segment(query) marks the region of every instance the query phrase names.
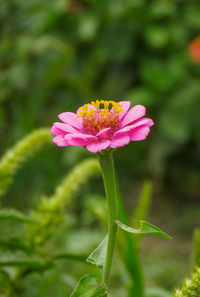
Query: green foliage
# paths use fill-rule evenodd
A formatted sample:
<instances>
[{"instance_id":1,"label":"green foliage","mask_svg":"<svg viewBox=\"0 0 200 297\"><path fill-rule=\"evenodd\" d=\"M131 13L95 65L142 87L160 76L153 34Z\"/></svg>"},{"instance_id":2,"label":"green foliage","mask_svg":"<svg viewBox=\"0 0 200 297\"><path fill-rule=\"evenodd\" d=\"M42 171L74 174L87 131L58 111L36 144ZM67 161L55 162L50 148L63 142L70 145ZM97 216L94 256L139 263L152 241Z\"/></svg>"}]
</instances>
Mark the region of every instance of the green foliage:
<instances>
[{"instance_id":1,"label":"green foliage","mask_svg":"<svg viewBox=\"0 0 200 297\"><path fill-rule=\"evenodd\" d=\"M71 260L81 262L86 260L86 255L76 254L68 252L62 252L54 254L44 252L42 247L53 237L57 227L64 223L64 210L70 203L81 186L92 176L101 174L98 161L92 158L81 162L71 170L56 189L53 195L49 197L42 197L39 205L36 210L32 210L29 216L16 210L3 208L0 212L0 220L13 222L17 221L22 223L29 224L24 230L21 235L0 240L0 249L24 253L29 256L29 258L18 256L13 258L13 256L7 256L0 264L2 268L10 267L18 270L16 282L14 280L14 286L11 290L12 294L21 287L20 280L23 281L24 276L30 274L35 271L40 272L54 268L59 261L66 260ZM2 168L10 168L10 176L13 177L17 169L31 157L35 151L50 140L49 131L40 129L29 136L26 137L13 147L12 154L6 153L4 158L4 162ZM102 253L102 244L89 256L88 261L96 264L102 266L105 259L106 244L103 244L104 248ZM34 145L34 150L29 149ZM99 290L94 295L101 293ZM47 136L46 139L42 136ZM41 139L44 140L43 144Z\"/></svg>"},{"instance_id":2,"label":"green foliage","mask_svg":"<svg viewBox=\"0 0 200 297\"><path fill-rule=\"evenodd\" d=\"M143 185L140 196L139 197L137 206L135 209L133 216L133 226L136 226L137 228L139 220L144 220L147 218L150 206L152 190L152 181L148 180L146 180Z\"/></svg>"},{"instance_id":3,"label":"green foliage","mask_svg":"<svg viewBox=\"0 0 200 297\"><path fill-rule=\"evenodd\" d=\"M54 194L50 197L42 197L41 202L37 210L33 211L32 214L33 218L38 221L38 224L32 227L31 228L30 235L31 241L37 244L42 244L50 237L52 233L55 229L58 224L62 222L63 218L63 212L66 206L67 207L82 185L86 183L90 178L96 175L97 177L100 173L100 168L97 160L93 158L88 159L84 160L74 167L67 175L56 189Z\"/></svg>"},{"instance_id":4,"label":"green foliage","mask_svg":"<svg viewBox=\"0 0 200 297\"><path fill-rule=\"evenodd\" d=\"M94 275L86 275L81 278L77 286L73 292L70 297L103 297L107 296L106 291L106 289L101 287L99 284L99 282L98 278Z\"/></svg>"},{"instance_id":5,"label":"green foliage","mask_svg":"<svg viewBox=\"0 0 200 297\"><path fill-rule=\"evenodd\" d=\"M145 221L140 220L140 229L136 229L128 226L119 221L117 221L118 226L123 230L130 233L135 234L151 234L162 237L167 239L171 239L171 237L164 232L162 230L155 226Z\"/></svg>"},{"instance_id":6,"label":"green foliage","mask_svg":"<svg viewBox=\"0 0 200 297\"><path fill-rule=\"evenodd\" d=\"M23 285L27 277L32 276L33 273L41 273L56 270L59 265L64 261L71 261L81 263L87 261L98 266L102 267L105 259L105 253L106 241L105 239L87 259L87 255L83 253L78 254L66 251L56 251L47 249L47 243L51 241L55 236L57 231L65 222L64 218L67 214L67 209L82 185L86 183L92 176L97 176L101 173L97 159L90 158L81 162L71 170L56 189L53 195L42 197L39 206L28 214L23 213L14 209L4 208L0 209L0 221L6 223L11 223L18 222L24 227L15 234L10 237L0 240L0 255L1 253L0 269L2 276L0 276L0 282L3 275L9 280L7 284L8 288L2 289L4 295L5 291L8 297L19 296L23 296L24 292ZM125 249L118 247L125 260L127 270L131 273L132 283L129 289L129 296L142 296L142 291L135 286L135 280L142 283L141 268L137 258L137 246L132 238L125 235ZM105 288L98 287L99 282L96 277L88 278L81 279L81 280L73 294L80 294L75 296L101 296L105 296ZM135 218L144 217L147 215L151 194L151 183L147 181L144 184L142 192L139 199L139 205L135 213ZM141 229L135 229L119 224L124 229L136 233L151 233L168 238L168 236L158 228L146 222L142 221ZM119 188L118 194L119 217L124 219L127 223L129 220L120 197ZM11 269L12 273L7 275L7 269ZM23 162L18 163L18 167L26 161L23 158ZM37 146L37 140L34 145ZM165 295L168 294L163 291Z\"/></svg>"},{"instance_id":7,"label":"green foliage","mask_svg":"<svg viewBox=\"0 0 200 297\"><path fill-rule=\"evenodd\" d=\"M29 214L25 214L17 210L9 208L2 208L0 211L0 223L5 223L13 224L17 222L21 223L22 228L16 228L16 232L12 232L12 236L3 236L0 240L0 253L1 257L0 266L0 270L3 274L8 268L14 271L8 277L10 284L8 288L2 289L6 296L17 296L18 293L23 294L22 284L25 278L34 272L40 273L56 267L58 263L64 260L71 261L86 262L87 256L83 254L77 254L70 252L59 252L53 253L42 246L56 234L56 228L63 224L66 210L73 198L77 194L80 189L92 176L96 176L100 174L100 169L97 159L91 158L82 161L68 173L61 183L55 190L54 194L49 197L42 197L39 206L34 211L32 210ZM21 165L31 157L33 153L46 144L50 143L51 137L47 129L40 129L27 136L16 144L13 149L6 153L1 162L1 172L7 172L7 176L12 178ZM3 179L3 185L5 180Z\"/></svg>"},{"instance_id":8,"label":"green foliage","mask_svg":"<svg viewBox=\"0 0 200 297\"><path fill-rule=\"evenodd\" d=\"M181 289L177 289L174 294L174 297L199 297L200 295L200 268L197 267L192 274L190 278L191 279L186 279L183 284L183 286Z\"/></svg>"},{"instance_id":9,"label":"green foliage","mask_svg":"<svg viewBox=\"0 0 200 297\"><path fill-rule=\"evenodd\" d=\"M192 62L187 53L188 44L199 33L200 19L200 2L193 0L189 1L137 0L133 1L111 0L98 1L88 0L29 1L17 0L2 0L0 12L0 58L1 79L0 98L1 153L24 135L40 126L48 126L55 120L58 113L65 111L75 111L77 107L95 98L130 99L133 104L144 104L147 108L148 113L155 121L151 139L144 142L131 144L125 149L117 150L118 161L126 168L121 177L123 189L135 188L137 180L143 180L145 175L153 177L158 197L165 196L173 202L175 196L184 207L184 200L192 201L199 198L199 130L200 122L199 111L200 75L199 66ZM80 200L75 203L75 217L71 216L69 208L72 197L59 199L59 204L49 195L65 172L87 155L83 150L53 148L52 151L45 151L29 162L28 170L22 170L11 192L7 193L6 207L10 207L17 198L20 202L19 209L31 198L36 205L39 197L35 195L32 169L37 168L35 160L39 163L41 170L38 174L38 185L47 189L48 197L41 197L41 205L30 214L22 214L31 219L39 219L40 223L24 225L23 221L6 219L0 221L0 244L1 258L5 253L31 253L34 242L36 254L43 252L48 257L60 254L60 259L69 259L70 255L78 260L78 256L66 251L68 236L80 235L76 229L80 224L91 236L90 244L97 246L94 227L98 224L96 218L82 222L85 211ZM7 296L49 297L70 295L69 290L80 276L82 266L74 264L62 270L57 258L55 272L50 277L48 273L35 280L33 275L26 281L26 270L19 273L19 283L13 267L0 270L0 295L5 296L4 286L15 288ZM34 153L37 146L34 142L28 147L14 160L13 153L4 156L0 164L0 196L4 195L21 165ZM120 246L127 270L132 278L136 280L136 286L140 286L141 275L139 261L137 257L137 244L131 234L123 232L125 241ZM148 198L139 200L142 205L135 214L137 218L130 222L127 214L120 210L120 220L137 228L136 223L141 219L146 220L145 215ZM100 204L95 207L96 200L92 207L96 210L96 215L103 218L105 210ZM42 143L51 143L51 137L47 128L44 132ZM113 296L125 296L124 291L118 291L118 281ZM186 217L184 225L191 234L190 219ZM26 294L17 289L24 284L29 284ZM173 275L180 275L177 266L173 265ZM172 277L168 275L162 279L164 285ZM69 278L64 271L69 271L73 278ZM85 230L81 231L86 242L86 234ZM61 200L64 204L66 209L59 206ZM65 224L72 224L74 228L70 229ZM31 181L28 188L25 184L27 180ZM58 246L65 251L57 251ZM58 237L59 230L63 241ZM158 275L161 268L156 267ZM51 243L56 240L56 247ZM179 223L183 232L183 224ZM195 247L195 255L199 254Z\"/></svg>"},{"instance_id":10,"label":"green foliage","mask_svg":"<svg viewBox=\"0 0 200 297\"><path fill-rule=\"evenodd\" d=\"M9 250L13 251L17 251L19 250L24 252L29 255L32 253L32 249L23 238L19 237L10 237L12 238L2 239L0 241L0 250L9 251Z\"/></svg>"},{"instance_id":11,"label":"green foliage","mask_svg":"<svg viewBox=\"0 0 200 297\"><path fill-rule=\"evenodd\" d=\"M5 261L0 261L0 267L13 267L24 268L28 269L29 273L35 271L40 272L49 269L53 267L53 265L50 261L49 263L47 262L36 260L31 260L30 258L22 259L17 259L19 258Z\"/></svg>"},{"instance_id":12,"label":"green foliage","mask_svg":"<svg viewBox=\"0 0 200 297\"><path fill-rule=\"evenodd\" d=\"M4 194L13 180L13 178L17 171L26 161L28 159L43 146L49 143L51 143L51 136L48 128L41 128L31 133L27 136L21 140L4 154L0 161L0 197Z\"/></svg>"},{"instance_id":13,"label":"green foliage","mask_svg":"<svg viewBox=\"0 0 200 297\"><path fill-rule=\"evenodd\" d=\"M14 220L19 221L25 223L32 223L36 222L36 221L20 212L14 209L2 208L4 209L0 209L0 221L3 220Z\"/></svg>"},{"instance_id":14,"label":"green foliage","mask_svg":"<svg viewBox=\"0 0 200 297\"><path fill-rule=\"evenodd\" d=\"M142 296L142 287L142 279L141 264L139 263L138 252L138 236L133 238L132 235L124 232L124 241L120 236L118 239L117 249L120 255L125 262L126 269L130 274L132 281L130 292L130 296L135 296L139 295ZM134 212L133 218L130 218L135 224L136 227L140 218L146 219L149 209L150 202L152 191L152 183L150 180L146 180L142 187L141 193L138 200L138 203ZM102 267L105 261L105 254L106 238L105 238L96 249L90 255L87 260L93 264ZM96 200L93 194L91 198L86 205L87 209L92 207L92 211L105 223L106 212L105 207L101 204L105 201L100 200ZM118 209L120 219L128 223L129 219L122 199L119 187L119 183L117 183ZM133 289L135 286L139 288L134 292Z\"/></svg>"},{"instance_id":15,"label":"green foliage","mask_svg":"<svg viewBox=\"0 0 200 297\"><path fill-rule=\"evenodd\" d=\"M127 270L130 276L131 281L130 282L130 286L128 290L128 296L133 297L139 296L143 297L144 295L144 282L141 262L140 261L138 249L138 242L137 242L135 237L133 237L131 233L125 232L123 232L124 238L124 243L125 241L124 248L122 244L118 244L121 255ZM123 200L121 195L120 186L118 179L117 178L116 191L117 193L118 215L119 220L122 220L124 223L129 224L129 217Z\"/></svg>"},{"instance_id":16,"label":"green foliage","mask_svg":"<svg viewBox=\"0 0 200 297\"><path fill-rule=\"evenodd\" d=\"M156 287L154 288L150 288L146 290L146 297L172 297L172 293L162 288L158 288Z\"/></svg>"},{"instance_id":17,"label":"green foliage","mask_svg":"<svg viewBox=\"0 0 200 297\"><path fill-rule=\"evenodd\" d=\"M200 230L198 227L194 232L194 238L193 242L194 241L193 245L195 246L193 248L194 250L193 254L194 258L194 264L200 267Z\"/></svg>"},{"instance_id":18,"label":"green foliage","mask_svg":"<svg viewBox=\"0 0 200 297\"><path fill-rule=\"evenodd\" d=\"M71 260L80 262L84 262L84 264L87 259L87 255L76 254L70 253L59 253L57 254L56 254L51 257L53 261L59 260L63 261L61 260Z\"/></svg>"},{"instance_id":19,"label":"green foliage","mask_svg":"<svg viewBox=\"0 0 200 297\"><path fill-rule=\"evenodd\" d=\"M161 0L153 1L143 0L139 1L105 0L100 2L88 0L61 0L53 1L50 5L48 0L38 2L32 1L12 0L9 5L6 0L2 0L0 16L1 20L0 50L1 58L0 64L1 76L0 102L2 106L0 113L1 139L3 139L1 148L2 152L20 137L33 129L43 125L49 126L56 118L57 113L65 111L75 111L77 107L95 98L130 99L133 104L143 104L147 106L148 116L152 116L156 125L152 130L153 136L149 145L150 154L144 148L145 144L134 144L127 147L125 156L123 149L119 153L120 159L124 161L127 167L127 174L126 178L131 184L133 176L141 180L150 169L152 175L160 179L168 178L168 184L173 183L183 194L193 186L192 192L198 189L198 166L199 122L199 79L200 75L199 66L192 62L187 53L188 44L199 33L200 5L199 1L165 1ZM53 157L47 152L48 166L56 165L57 155ZM183 145L189 148L181 154ZM171 158L175 159L175 164L170 162ZM47 172L48 177L51 178L51 172ZM178 175L185 175L179 180ZM180 184L183 179L187 182ZM44 184L48 182L43 178ZM192 154L190 148L192 142ZM13 14L16 7L17 11Z\"/></svg>"},{"instance_id":20,"label":"green foliage","mask_svg":"<svg viewBox=\"0 0 200 297\"><path fill-rule=\"evenodd\" d=\"M84 160L75 166L67 175L63 180L60 185L56 188L55 192L51 197L47 198L43 198L39 207L43 212L50 210L54 208L65 207L70 201L82 185L87 182L88 179L92 176L96 176L100 175L100 168L98 162L95 158L89 158L85 160Z\"/></svg>"},{"instance_id":21,"label":"green foliage","mask_svg":"<svg viewBox=\"0 0 200 297\"><path fill-rule=\"evenodd\" d=\"M105 261L106 257L106 253L108 240L108 236L106 236L96 249L91 253L87 259L87 262L91 263L98 266L99 267L103 268Z\"/></svg>"}]
</instances>

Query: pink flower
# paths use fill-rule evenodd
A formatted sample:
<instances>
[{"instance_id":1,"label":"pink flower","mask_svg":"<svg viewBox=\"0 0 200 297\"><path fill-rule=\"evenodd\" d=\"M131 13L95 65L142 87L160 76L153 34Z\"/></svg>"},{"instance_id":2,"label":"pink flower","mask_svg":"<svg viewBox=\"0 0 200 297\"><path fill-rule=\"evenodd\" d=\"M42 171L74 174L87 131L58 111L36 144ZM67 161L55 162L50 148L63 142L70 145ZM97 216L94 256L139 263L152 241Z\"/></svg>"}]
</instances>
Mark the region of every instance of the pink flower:
<instances>
[{"instance_id":1,"label":"pink flower","mask_svg":"<svg viewBox=\"0 0 200 297\"><path fill-rule=\"evenodd\" d=\"M144 140L150 132L150 127L154 124L152 120L144 117L146 112L145 107L141 105L137 105L129 109L130 105L129 101L116 102L112 101L97 100L97 101L86 104L78 109L77 113L67 112L62 113L57 117L63 122L55 122L50 130L52 134L54 134L53 142L58 146L84 146L89 151L93 153L100 152L109 148L114 148L121 147L128 144L131 141L135 141Z\"/></svg>"}]
</instances>

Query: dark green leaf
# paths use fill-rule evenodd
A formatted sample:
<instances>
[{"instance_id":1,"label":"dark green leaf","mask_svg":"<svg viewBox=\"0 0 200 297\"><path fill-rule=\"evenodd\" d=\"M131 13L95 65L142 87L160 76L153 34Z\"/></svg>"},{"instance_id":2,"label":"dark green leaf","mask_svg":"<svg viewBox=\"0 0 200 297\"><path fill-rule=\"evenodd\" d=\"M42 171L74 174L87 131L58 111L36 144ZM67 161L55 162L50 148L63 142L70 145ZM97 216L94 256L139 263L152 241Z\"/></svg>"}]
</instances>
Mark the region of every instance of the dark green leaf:
<instances>
[{"instance_id":1,"label":"dark green leaf","mask_svg":"<svg viewBox=\"0 0 200 297\"><path fill-rule=\"evenodd\" d=\"M15 237L11 237L13 238L10 238L6 240L0 240L0 248L15 250L22 250L28 253L31 253L32 251L32 249L28 246L27 245L21 238Z\"/></svg>"},{"instance_id":2,"label":"dark green leaf","mask_svg":"<svg viewBox=\"0 0 200 297\"><path fill-rule=\"evenodd\" d=\"M97 277L94 275L89 274L82 277L76 287L72 293L70 297L101 297L106 296L106 288L104 287L99 286L99 282Z\"/></svg>"},{"instance_id":3,"label":"dark green leaf","mask_svg":"<svg viewBox=\"0 0 200 297\"><path fill-rule=\"evenodd\" d=\"M108 236L106 236L96 249L91 253L87 259L87 262L91 263L98 266L102 268L104 266L106 255L107 248Z\"/></svg>"},{"instance_id":4,"label":"dark green leaf","mask_svg":"<svg viewBox=\"0 0 200 297\"><path fill-rule=\"evenodd\" d=\"M14 209L6 208L0 210L0 220L15 220L25 223L35 223L36 221L31 218L30 218L24 214Z\"/></svg>"},{"instance_id":5,"label":"dark green leaf","mask_svg":"<svg viewBox=\"0 0 200 297\"><path fill-rule=\"evenodd\" d=\"M14 259L8 260L10 259L6 260L0 261L0 267L19 267L28 269L36 271L43 271L51 268L55 266L52 263L39 260L19 259L21 260Z\"/></svg>"},{"instance_id":6,"label":"dark green leaf","mask_svg":"<svg viewBox=\"0 0 200 297\"><path fill-rule=\"evenodd\" d=\"M54 255L52 257L53 260L63 260L63 259L76 261L85 262L87 258L87 255L81 255L69 253L62 253Z\"/></svg>"},{"instance_id":7,"label":"dark green leaf","mask_svg":"<svg viewBox=\"0 0 200 297\"><path fill-rule=\"evenodd\" d=\"M140 229L136 229L128 226L124 224L119 221L117 221L118 226L125 231L130 233L137 234L154 234L154 235L162 237L167 239L171 239L171 237L164 232L162 230L155 226L145 221L140 220Z\"/></svg>"}]
</instances>

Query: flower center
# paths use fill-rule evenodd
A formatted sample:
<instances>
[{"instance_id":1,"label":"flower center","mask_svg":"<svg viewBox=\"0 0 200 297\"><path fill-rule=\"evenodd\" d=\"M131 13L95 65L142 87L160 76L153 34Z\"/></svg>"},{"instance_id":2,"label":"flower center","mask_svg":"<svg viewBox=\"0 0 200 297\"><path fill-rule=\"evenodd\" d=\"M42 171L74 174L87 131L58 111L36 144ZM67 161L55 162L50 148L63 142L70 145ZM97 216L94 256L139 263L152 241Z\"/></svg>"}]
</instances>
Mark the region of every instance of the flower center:
<instances>
[{"instance_id":1,"label":"flower center","mask_svg":"<svg viewBox=\"0 0 200 297\"><path fill-rule=\"evenodd\" d=\"M78 111L77 117L82 117L83 119L83 124L82 128L84 133L95 135L105 128L110 128L112 132L119 128L120 124L120 113L124 113L122 105L119 103L112 101L97 100L94 102L89 103L91 104L86 104L79 108Z\"/></svg>"}]
</instances>

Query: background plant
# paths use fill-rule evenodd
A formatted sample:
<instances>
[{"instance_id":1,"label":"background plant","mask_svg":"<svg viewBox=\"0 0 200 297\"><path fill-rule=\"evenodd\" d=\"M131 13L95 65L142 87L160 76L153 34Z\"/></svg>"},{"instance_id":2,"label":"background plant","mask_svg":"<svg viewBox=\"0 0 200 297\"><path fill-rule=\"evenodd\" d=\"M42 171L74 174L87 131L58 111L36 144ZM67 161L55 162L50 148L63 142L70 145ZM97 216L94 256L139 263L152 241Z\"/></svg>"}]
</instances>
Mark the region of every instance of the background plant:
<instances>
[{"instance_id":1,"label":"background plant","mask_svg":"<svg viewBox=\"0 0 200 297\"><path fill-rule=\"evenodd\" d=\"M0 248L2 248L2 257L3 261L0 262L1 272L3 276L7 278L8 282L7 287L2 286L2 294L6 294L6 296L21 296L24 292L23 283L26 278L34 273L41 273L47 270L55 268L56 261L61 260L70 260L86 262L86 260L91 263L97 265L103 265L106 259L101 259L97 250L88 257L87 255L62 252L57 252L57 246L55 246L56 252L52 252L46 249L46 244L54 238L56 230L64 223L65 215L64 208L68 206L72 197L87 180L91 175L100 174L100 169L97 160L92 158L83 161L73 169L56 189L55 193L50 197L42 197L39 207L28 215L26 215L14 209L4 208L0 209L0 220L25 224L26 228L18 229L9 236L5 236L0 242ZM49 131L46 129L39 129L20 141L3 156L0 167L2 189L7 189L12 178L22 164L40 148L45 144L49 142ZM144 287L139 256L138 244L129 234L125 233L124 248L119 247L121 258L125 260L125 266L130 275L130 289L127 293L131 296L144 296ZM144 186L136 213L135 218L145 218L148 210L151 190L151 185L148 180ZM124 223L128 223L128 217L121 196L118 183L116 192L119 211L119 218L123 219ZM88 280L84 276L79 283L84 282L86 287L88 282L97 282L93 277ZM103 207L104 218L107 218L107 211ZM66 220L70 228L70 219ZM104 288L102 288L102 294L104 294ZM14 254L9 253L14 250ZM1 281L3 285L4 277ZM6 270L11 267L10 271Z\"/></svg>"},{"instance_id":2,"label":"background plant","mask_svg":"<svg viewBox=\"0 0 200 297\"><path fill-rule=\"evenodd\" d=\"M1 252L0 271L0 280L2 283L1 291L4 296L26 296L26 291L27 279L31 278L35 275L42 274L41 283L45 283L45 271L56 270L58 262L68 261L98 264L104 263L96 249L88 258L88 253L77 253L66 251L68 238L67 233L62 240L57 236L58 228L62 230L59 236L63 236L63 230L74 233L73 229L74 225L67 213L72 198L83 184L93 175L99 175L100 171L99 165L96 159L91 158L83 161L78 165L65 177L60 185L56 189L54 194L49 197L42 197L38 207L27 215L14 209L8 208L2 208L0 211L0 219L2 226L2 230L8 230L8 234L1 233L0 248ZM118 275L122 278L122 283L127 292L127 296L153 296L156 294L160 296L171 296L169 292L162 288L153 288L149 291L145 287L139 253L139 244L140 238L134 238L128 233L124 233L124 238L118 246L119 262L123 265L125 270ZM8 188L8 183L22 164L40 148L46 143L49 144L49 131L45 129L39 129L23 139L7 152L2 158L0 170L2 178L2 190ZM146 218L149 207L152 188L152 183L147 180L144 184L139 201L132 220L136 226L139 218L144 219ZM117 187L117 198L119 217L126 224L130 221L121 196L118 182ZM194 256L195 262L198 266L199 260L199 231L196 229L194 239ZM107 217L105 206L106 205L98 202L93 205L95 210L99 207L100 218L104 224ZM23 225L23 228L16 227L9 232L9 223L14 227L15 222ZM85 277L80 280L87 286L89 280ZM90 280L92 287L96 282L95 275ZM129 280L123 275L126 270L129 275ZM195 283L194 287L198 289L195 273L194 279ZM55 274L63 276L63 272L56 271ZM30 289L28 285L27 292L28 295ZM102 287L102 296L105 293ZM73 241L74 246L77 243Z\"/></svg>"},{"instance_id":3,"label":"background plant","mask_svg":"<svg viewBox=\"0 0 200 297\"><path fill-rule=\"evenodd\" d=\"M27 215L24 214L14 209L2 208L0 211L0 221L7 221L10 223L18 222L26 226L10 232L9 236L3 232L0 236L5 237L0 240L0 248L2 252L0 264L2 277L2 296L20 296L24 293L23 286L23 280L30 274L43 272L54 267L57 260L70 259L77 261L86 261L86 255L81 255L70 253L59 253L56 247L56 252L53 253L47 249L42 247L56 234L56 229L62 224L65 219L65 214L64 209L79 189L91 176L99 174L99 166L95 159L91 159L83 161L73 169L56 189L55 193L50 197L42 197L38 208ZM18 168L23 162L40 148L41 144L48 143L50 138L49 130L41 129L36 131L15 145L14 148L7 152L2 159L0 170L2 174L2 189L8 187L8 181L14 174ZM8 280L7 288L3 286L4 278ZM8 266L13 269L7 270ZM70 220L67 221L70 226ZM4 229L6 226L2 225Z\"/></svg>"},{"instance_id":4,"label":"background plant","mask_svg":"<svg viewBox=\"0 0 200 297\"><path fill-rule=\"evenodd\" d=\"M196 1L168 1L156 0L128 1L114 0L96 1L68 0L44 1L2 0L0 10L0 85L0 111L1 155L17 141L34 129L43 126L50 126L56 115L65 110L75 110L90 99L101 98L116 99L130 99L133 104L141 103L148 107L156 123L151 139L146 143L135 143L128 146L125 153L123 148L116 153L120 181L122 186L122 192L130 216L131 210L135 208L144 179L149 178L153 185L152 200L150 212L153 223L161 226L173 236L173 240L168 245L152 241L148 237L148 245L145 238L141 241L144 278L149 288L157 286L171 290L175 286L181 286L182 279L190 276L191 264L192 236L194 228L199 227L199 92L199 65L193 63L187 53L188 44L199 34L200 22L200 4ZM48 144L39 152L28 159L18 171L14 181L1 199L2 206L8 208L12 207L25 213L37 208L44 193L49 197L69 170L76 164L88 156L84 150L74 149L58 150ZM71 242L76 240L76 253L81 252L80 241L86 253L96 247L103 236L102 232L105 222L102 184L95 179L83 187L76 200L72 200L68 209L68 218L73 226L73 237L69 231L68 245L70 250ZM27 278L26 291L28 286L33 290L25 295L42 296L66 295L66 283L71 289L86 269L85 264L59 264L56 273L53 269L45 272L42 285L40 278L34 274ZM22 224L9 223L1 222L1 240L16 229L23 229ZM116 284L116 294L124 294L117 272L112 281ZM116 271L120 271L127 285L131 283L129 275L120 270L122 266L116 263ZM72 270L73 278L69 278L65 272L67 268ZM6 273L2 273L3 285L7 283ZM59 279L57 271L62 271L63 277ZM97 215L103 220L101 224L97 219ZM63 236L57 235L58 242Z\"/></svg>"}]
</instances>

